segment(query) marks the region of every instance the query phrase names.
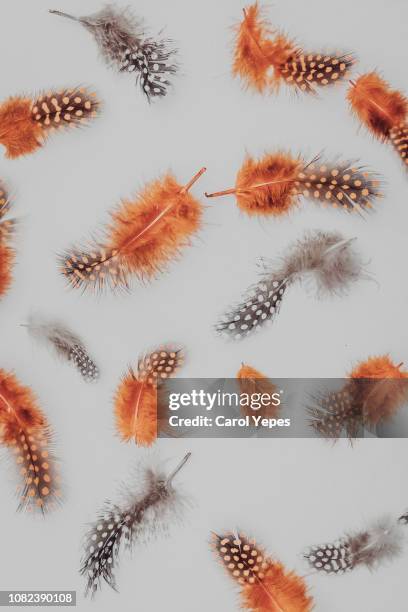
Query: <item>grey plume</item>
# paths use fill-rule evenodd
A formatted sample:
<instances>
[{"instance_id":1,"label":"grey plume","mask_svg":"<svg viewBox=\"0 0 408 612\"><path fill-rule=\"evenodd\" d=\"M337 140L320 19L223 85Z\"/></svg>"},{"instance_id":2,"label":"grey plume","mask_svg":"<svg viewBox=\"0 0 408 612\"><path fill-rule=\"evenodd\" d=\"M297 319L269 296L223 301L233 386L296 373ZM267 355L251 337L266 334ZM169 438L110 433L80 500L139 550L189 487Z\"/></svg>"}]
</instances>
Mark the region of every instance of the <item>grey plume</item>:
<instances>
[{"instance_id":1,"label":"grey plume","mask_svg":"<svg viewBox=\"0 0 408 612\"><path fill-rule=\"evenodd\" d=\"M317 294L340 294L346 292L352 284L363 276L363 270L361 258L352 247L352 240L344 239L342 235L336 232L315 231L305 235L303 239L299 240L281 259L280 263L264 271L260 281L251 287L244 296L243 300L228 311L224 318L216 327L217 331L237 339L243 338L274 320L278 313L284 296L288 288L297 281L303 281L310 278L314 280Z\"/></svg>"},{"instance_id":2,"label":"grey plume","mask_svg":"<svg viewBox=\"0 0 408 612\"><path fill-rule=\"evenodd\" d=\"M79 23L89 31L94 37L102 56L108 65L115 67L119 72L134 72L136 76L136 82L140 83L141 88L148 100L165 96L170 85L169 79L177 70L177 65L172 61L176 52L172 45L171 41L163 39L156 40L147 35L141 20L135 19L128 9L120 10L112 5L108 5L100 11L87 16L77 17L55 10L50 10L50 13L68 18Z\"/></svg>"},{"instance_id":3,"label":"grey plume","mask_svg":"<svg viewBox=\"0 0 408 612\"><path fill-rule=\"evenodd\" d=\"M85 381L90 382L96 381L99 377L100 373L98 367L88 353L81 339L70 330L59 322L51 321L46 321L37 316L31 316L27 324L24 325L32 336L38 340L43 341L51 347L58 356L67 361L73 363Z\"/></svg>"}]
</instances>

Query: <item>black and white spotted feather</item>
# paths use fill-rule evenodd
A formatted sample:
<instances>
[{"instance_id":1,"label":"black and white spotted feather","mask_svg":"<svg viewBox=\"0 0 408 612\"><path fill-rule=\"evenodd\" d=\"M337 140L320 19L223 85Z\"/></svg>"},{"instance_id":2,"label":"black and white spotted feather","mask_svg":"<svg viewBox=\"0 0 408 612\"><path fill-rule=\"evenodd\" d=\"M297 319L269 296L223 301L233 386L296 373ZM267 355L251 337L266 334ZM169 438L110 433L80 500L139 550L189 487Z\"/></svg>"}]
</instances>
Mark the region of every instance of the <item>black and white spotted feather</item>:
<instances>
[{"instance_id":1,"label":"black and white spotted feather","mask_svg":"<svg viewBox=\"0 0 408 612\"><path fill-rule=\"evenodd\" d=\"M218 332L236 339L243 338L274 320L278 313L283 299L289 287L298 281L313 281L317 295L345 293L352 283L363 277L362 263L360 257L352 247L352 240L345 240L338 232L329 232L315 231L307 235L295 245L281 260L279 264L263 271L260 281L249 289L242 301L232 308L216 326Z\"/></svg>"},{"instance_id":2,"label":"black and white spotted feather","mask_svg":"<svg viewBox=\"0 0 408 612\"><path fill-rule=\"evenodd\" d=\"M57 355L63 359L73 364L86 382L93 382L99 379L100 374L99 369L89 354L81 339L65 326L58 322L44 320L38 316L31 316L27 324L22 325L27 328L30 334L38 340L45 342L48 346L52 348Z\"/></svg>"},{"instance_id":3,"label":"black and white spotted feather","mask_svg":"<svg viewBox=\"0 0 408 612\"><path fill-rule=\"evenodd\" d=\"M85 539L85 552L80 570L81 574L85 576L87 581L85 594L94 595L101 586L103 580L112 588L117 590L115 571L119 562L119 557L122 549L132 549L135 545L146 542L163 532L166 533L170 522L177 518L182 507L182 498L173 485L174 478L189 459L191 453L188 453L174 470L169 475L152 468L144 469L139 493L129 490L125 492L123 502L118 505L106 502L95 523L91 525Z\"/></svg>"},{"instance_id":4,"label":"black and white spotted feather","mask_svg":"<svg viewBox=\"0 0 408 612\"><path fill-rule=\"evenodd\" d=\"M124 72L134 73L143 92L149 100L165 96L171 83L170 79L177 70L177 65L174 60L176 52L170 40L162 39L154 39L147 36L141 20L135 19L128 9L120 10L110 4L100 11L89 16L77 17L53 9L50 12L76 21L82 25L94 36L104 60L119 71Z\"/></svg>"},{"instance_id":5,"label":"black and white spotted feather","mask_svg":"<svg viewBox=\"0 0 408 612\"><path fill-rule=\"evenodd\" d=\"M375 569L384 562L391 561L398 557L403 550L404 530L395 520L388 517L384 517L366 528L354 533L346 535L333 543L319 545L311 547L304 555L309 565L315 570L328 574L342 574L353 570L358 566L366 566L371 570Z\"/></svg>"}]
</instances>

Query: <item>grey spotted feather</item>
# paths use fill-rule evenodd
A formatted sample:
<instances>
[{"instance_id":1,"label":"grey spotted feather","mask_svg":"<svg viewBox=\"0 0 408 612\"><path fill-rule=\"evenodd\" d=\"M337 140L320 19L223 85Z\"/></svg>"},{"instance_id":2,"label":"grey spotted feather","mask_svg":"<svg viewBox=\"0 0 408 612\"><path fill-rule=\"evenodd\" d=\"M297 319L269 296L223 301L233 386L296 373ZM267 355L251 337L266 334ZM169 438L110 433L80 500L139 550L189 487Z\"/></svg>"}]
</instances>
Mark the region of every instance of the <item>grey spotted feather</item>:
<instances>
[{"instance_id":1,"label":"grey spotted feather","mask_svg":"<svg viewBox=\"0 0 408 612\"><path fill-rule=\"evenodd\" d=\"M338 232L329 232L315 231L307 235L301 240L282 258L281 263L270 269L265 269L259 282L251 287L244 297L243 301L229 311L216 328L219 332L237 339L245 337L274 320L278 313L284 296L291 285L298 281L314 280L317 295L345 293L352 283L363 277L363 271L361 259L352 247L352 240L345 240Z\"/></svg>"},{"instance_id":2,"label":"grey spotted feather","mask_svg":"<svg viewBox=\"0 0 408 612\"><path fill-rule=\"evenodd\" d=\"M144 469L140 492L127 491L121 504L116 506L110 502L106 503L97 520L90 528L86 536L85 551L80 571L87 579L86 589L85 593L93 596L101 586L103 580L113 589L117 590L115 572L119 559L119 555L122 549L132 549L134 545L147 541L163 531L167 531L168 523L177 516L182 506L182 499L173 486L173 482L175 477L189 459L191 453L187 453L177 467L168 476L159 470L151 468Z\"/></svg>"},{"instance_id":3,"label":"grey spotted feather","mask_svg":"<svg viewBox=\"0 0 408 612\"><path fill-rule=\"evenodd\" d=\"M98 380L100 374L99 369L89 354L81 339L73 332L59 322L51 321L46 321L37 316L31 316L27 324L22 325L27 328L30 334L38 340L43 341L54 350L57 355L63 359L73 364L86 382L92 382Z\"/></svg>"},{"instance_id":4,"label":"grey spotted feather","mask_svg":"<svg viewBox=\"0 0 408 612\"><path fill-rule=\"evenodd\" d=\"M366 566L371 570L376 568L384 562L391 561L398 557L402 553L404 536L403 529L397 522L389 517L384 517L366 528L354 533L347 534L339 540L333 543L315 546L311 547L304 555L310 566L317 571L329 574L341 574L352 570L359 566Z\"/></svg>"},{"instance_id":5,"label":"grey spotted feather","mask_svg":"<svg viewBox=\"0 0 408 612\"><path fill-rule=\"evenodd\" d=\"M106 62L121 72L135 73L137 81L148 100L165 96L170 85L170 79L177 70L177 66L174 59L176 52L172 45L171 41L163 39L157 40L147 36L141 21L134 18L128 9L120 10L111 5L108 5L100 11L88 16L77 17L55 10L50 10L51 13L76 21L86 28L94 37L102 55Z\"/></svg>"}]
</instances>

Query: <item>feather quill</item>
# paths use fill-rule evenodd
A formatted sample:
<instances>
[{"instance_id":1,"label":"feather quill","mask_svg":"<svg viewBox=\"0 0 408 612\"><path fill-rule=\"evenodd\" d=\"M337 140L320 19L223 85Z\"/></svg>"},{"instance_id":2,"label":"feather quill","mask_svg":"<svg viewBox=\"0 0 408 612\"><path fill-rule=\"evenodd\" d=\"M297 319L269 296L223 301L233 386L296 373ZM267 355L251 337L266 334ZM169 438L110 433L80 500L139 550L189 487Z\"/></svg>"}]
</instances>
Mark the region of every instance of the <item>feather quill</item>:
<instances>
[{"instance_id":1,"label":"feather quill","mask_svg":"<svg viewBox=\"0 0 408 612\"><path fill-rule=\"evenodd\" d=\"M60 257L60 270L72 287L90 288L102 290L109 286L113 289L129 287L130 276L135 275L142 280L154 278L173 258L177 257L181 249L188 244L191 237L201 227L202 205L188 191L206 169L202 168L184 187L170 174L147 185L134 201L123 201L121 207L111 215L111 221L101 242L93 242L85 247L74 247Z\"/></svg>"},{"instance_id":2,"label":"feather quill","mask_svg":"<svg viewBox=\"0 0 408 612\"><path fill-rule=\"evenodd\" d=\"M86 536L84 556L80 572L87 579L86 594L94 595L100 587L103 579L110 587L116 590L116 583L115 572L122 549L131 549L136 545L154 538L162 532L166 532L171 521L177 518L182 507L182 498L173 485L174 479L192 454L188 452L181 462L169 475L151 468L144 469L140 490L137 494L132 490L127 491L122 502L118 505L106 502L95 523L91 525Z\"/></svg>"},{"instance_id":3,"label":"feather quill","mask_svg":"<svg viewBox=\"0 0 408 612\"><path fill-rule=\"evenodd\" d=\"M100 373L98 368L94 361L90 356L85 346L80 338L68 328L59 322L44 320L37 316L32 316L27 324L23 325L34 338L47 344L60 358L73 364L81 375L85 382L93 382L98 380Z\"/></svg>"},{"instance_id":4,"label":"feather quill","mask_svg":"<svg viewBox=\"0 0 408 612\"><path fill-rule=\"evenodd\" d=\"M294 246L282 259L281 264L264 271L260 281L249 289L243 300L230 310L215 328L221 333L237 340L245 337L274 320L279 312L282 301L289 287L296 282L310 278L315 281L317 294L341 294L348 290L353 283L362 278L363 272L362 263L360 257L354 250L351 244L353 239L345 240L338 232L328 232L316 231L307 235Z\"/></svg>"},{"instance_id":5,"label":"feather quill","mask_svg":"<svg viewBox=\"0 0 408 612\"><path fill-rule=\"evenodd\" d=\"M299 206L302 197L308 200L348 212L364 211L372 207L372 203L382 195L379 177L356 163L347 161L325 162L316 157L312 162L308 162L300 156L294 157L287 152L278 151L277 153L267 154L259 160L248 156L237 174L236 183L234 188L212 193L205 193L206 197L216 197L235 194L238 207L249 216L282 216Z\"/></svg>"},{"instance_id":6,"label":"feather quill","mask_svg":"<svg viewBox=\"0 0 408 612\"><path fill-rule=\"evenodd\" d=\"M408 98L402 93L397 90L393 90L388 83L375 72L371 72L360 76L356 81L352 81L347 94L347 98L352 111L361 122L380 141L391 143L406 167L408 167Z\"/></svg>"},{"instance_id":7,"label":"feather quill","mask_svg":"<svg viewBox=\"0 0 408 612\"><path fill-rule=\"evenodd\" d=\"M337 575L354 570L357 566L365 566L372 571L381 565L398 557L402 553L404 535L402 526L389 517L385 517L358 531L346 535L333 543L313 546L305 553L305 557L310 566L317 571L332 575Z\"/></svg>"},{"instance_id":8,"label":"feather quill","mask_svg":"<svg viewBox=\"0 0 408 612\"><path fill-rule=\"evenodd\" d=\"M53 450L53 434L46 417L38 405L36 397L30 388L22 385L13 374L0 369L0 443L7 448L14 456L18 469L20 483L18 489L20 499L19 510L25 510L29 511L38 510L44 514L48 510L53 509L61 494L59 488L59 477L57 473L57 463Z\"/></svg>"},{"instance_id":9,"label":"feather quill","mask_svg":"<svg viewBox=\"0 0 408 612\"><path fill-rule=\"evenodd\" d=\"M307 586L304 580L293 572L287 570L281 563L270 558L258 544L241 533L229 533L222 535L213 534L212 547L217 557L231 578L240 585L240 596L242 608L254 612L310 612L313 608L313 600L308 594Z\"/></svg>"},{"instance_id":10,"label":"feather quill","mask_svg":"<svg viewBox=\"0 0 408 612\"><path fill-rule=\"evenodd\" d=\"M11 245L12 238L15 230L15 220L6 218L9 212L11 205L11 199L6 185L0 180L0 297L4 295L8 290L12 281L12 270L15 258L15 252Z\"/></svg>"},{"instance_id":11,"label":"feather quill","mask_svg":"<svg viewBox=\"0 0 408 612\"><path fill-rule=\"evenodd\" d=\"M128 9L120 10L109 4L100 11L94 14L81 17L76 17L57 10L50 10L50 13L71 19L77 22L93 35L103 58L109 65L115 68L120 72L134 73L142 91L149 100L165 96L170 85L170 80L177 70L177 65L174 60L176 52L171 41L163 39L156 40L147 35L141 20L135 19Z\"/></svg>"},{"instance_id":12,"label":"feather quill","mask_svg":"<svg viewBox=\"0 0 408 612\"><path fill-rule=\"evenodd\" d=\"M115 395L114 406L117 430L122 440L128 442L133 439L138 446L151 446L156 440L159 432L164 431L168 434L168 407L162 404L159 392L165 380L174 375L184 362L184 352L180 349L161 347L139 358L136 370L129 368L128 372L122 379Z\"/></svg>"},{"instance_id":13,"label":"feather quill","mask_svg":"<svg viewBox=\"0 0 408 612\"><path fill-rule=\"evenodd\" d=\"M37 97L12 97L0 104L0 142L6 149L6 157L11 159L32 153L42 147L45 142L53 131L59 131L64 128L75 127L86 124L99 113L100 104L94 93L88 92L85 88L79 87L53 91L43 94Z\"/></svg>"},{"instance_id":14,"label":"feather quill","mask_svg":"<svg viewBox=\"0 0 408 612\"><path fill-rule=\"evenodd\" d=\"M296 43L281 32L274 30L265 19L264 12L258 2L245 8L243 21L236 27L236 35L233 66L233 75L241 78L246 86L262 93L267 90L272 91L278 89L283 82L298 92L315 93L318 88L330 86L346 78L355 61L353 55L335 52L329 53L306 52Z\"/></svg>"},{"instance_id":15,"label":"feather quill","mask_svg":"<svg viewBox=\"0 0 408 612\"><path fill-rule=\"evenodd\" d=\"M380 423L391 419L404 404L408 403L408 372L402 369L402 364L395 365L388 355L370 358L358 364L348 376L349 380L345 383L340 391L333 391L314 398L314 405L309 408L310 424L317 433L329 439L338 439L344 432L351 441L361 435L364 428L374 428Z\"/></svg>"}]
</instances>

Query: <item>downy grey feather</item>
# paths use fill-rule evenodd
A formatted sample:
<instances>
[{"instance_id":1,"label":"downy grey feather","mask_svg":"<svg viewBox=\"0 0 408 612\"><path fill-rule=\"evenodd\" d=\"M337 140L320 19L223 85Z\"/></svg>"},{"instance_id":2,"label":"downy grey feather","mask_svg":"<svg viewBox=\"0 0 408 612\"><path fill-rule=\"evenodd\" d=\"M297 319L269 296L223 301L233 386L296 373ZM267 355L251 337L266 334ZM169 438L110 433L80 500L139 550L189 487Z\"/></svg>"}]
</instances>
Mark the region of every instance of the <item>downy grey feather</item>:
<instances>
[{"instance_id":1,"label":"downy grey feather","mask_svg":"<svg viewBox=\"0 0 408 612\"><path fill-rule=\"evenodd\" d=\"M46 321L37 316L31 316L27 324L24 325L32 336L38 340L44 342L54 350L57 355L63 359L73 363L85 381L90 382L96 381L100 375L98 367L90 356L81 339L70 330L59 322L51 321Z\"/></svg>"},{"instance_id":2,"label":"downy grey feather","mask_svg":"<svg viewBox=\"0 0 408 612\"><path fill-rule=\"evenodd\" d=\"M168 475L150 467L143 470L139 493L127 489L122 502L118 505L106 502L95 523L91 525L85 539L85 552L80 570L80 573L86 577L87 581L85 594L93 595L101 586L102 579L112 588L116 590L115 570L119 560L119 555L122 549L132 549L134 545L146 542L163 532L167 531L169 523L177 518L182 507L182 498L172 485L175 477L189 459L192 453L187 453L177 467Z\"/></svg>"},{"instance_id":3,"label":"downy grey feather","mask_svg":"<svg viewBox=\"0 0 408 612\"><path fill-rule=\"evenodd\" d=\"M351 244L353 239L345 240L342 235L336 232L315 231L308 234L293 247L281 260L280 264L264 271L261 280L250 288L242 301L232 308L225 316L216 327L217 331L237 339L241 339L274 320L279 311L282 299L287 289L295 282L310 279L314 279L317 295L332 294L340 294L347 291L352 283L363 277L363 270L361 258L354 250Z\"/></svg>"},{"instance_id":4,"label":"downy grey feather","mask_svg":"<svg viewBox=\"0 0 408 612\"><path fill-rule=\"evenodd\" d=\"M50 10L51 13L71 19L81 24L94 36L103 58L110 65L115 67L121 72L134 72L143 92L149 100L165 96L170 85L169 79L177 70L177 65L172 61L176 52L172 45L171 41L163 39L156 40L147 36L141 20L137 20L128 9L120 10L112 5L108 5L100 11L87 16L77 17L55 10Z\"/></svg>"}]
</instances>

